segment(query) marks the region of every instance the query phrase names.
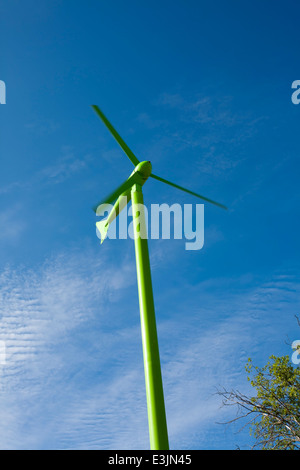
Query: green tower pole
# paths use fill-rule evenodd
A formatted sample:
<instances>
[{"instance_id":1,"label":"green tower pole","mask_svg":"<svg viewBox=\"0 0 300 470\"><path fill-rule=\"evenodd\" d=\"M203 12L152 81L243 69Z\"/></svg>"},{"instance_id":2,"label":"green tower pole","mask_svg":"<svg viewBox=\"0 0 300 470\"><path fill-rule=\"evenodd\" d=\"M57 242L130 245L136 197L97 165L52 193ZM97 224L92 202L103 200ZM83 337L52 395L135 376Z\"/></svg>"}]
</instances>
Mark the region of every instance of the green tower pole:
<instances>
[{"instance_id":1,"label":"green tower pole","mask_svg":"<svg viewBox=\"0 0 300 470\"><path fill-rule=\"evenodd\" d=\"M131 193L132 199L133 223L136 261L138 288L142 339L146 390L150 444L151 450L168 450L169 448L167 427L160 360L154 305L151 275L147 237L146 234L146 223L144 210L142 189L140 185L135 184L132 189Z\"/></svg>"}]
</instances>

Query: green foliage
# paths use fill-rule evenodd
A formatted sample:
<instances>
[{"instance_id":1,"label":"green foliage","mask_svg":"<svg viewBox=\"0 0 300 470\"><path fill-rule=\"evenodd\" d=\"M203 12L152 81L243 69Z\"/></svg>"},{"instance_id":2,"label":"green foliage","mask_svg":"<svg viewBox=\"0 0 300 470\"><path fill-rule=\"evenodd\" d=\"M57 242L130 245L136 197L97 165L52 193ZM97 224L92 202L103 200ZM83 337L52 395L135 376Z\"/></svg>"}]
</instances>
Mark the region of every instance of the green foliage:
<instances>
[{"instance_id":1,"label":"green foliage","mask_svg":"<svg viewBox=\"0 0 300 470\"><path fill-rule=\"evenodd\" d=\"M246 368L251 385L256 389L256 396L249 399L244 398L244 404L254 417L251 424L251 433L256 439L256 447L263 449L300 449L300 369L293 367L288 356L279 357L271 356L267 364L263 368L253 367L251 359L249 359Z\"/></svg>"}]
</instances>

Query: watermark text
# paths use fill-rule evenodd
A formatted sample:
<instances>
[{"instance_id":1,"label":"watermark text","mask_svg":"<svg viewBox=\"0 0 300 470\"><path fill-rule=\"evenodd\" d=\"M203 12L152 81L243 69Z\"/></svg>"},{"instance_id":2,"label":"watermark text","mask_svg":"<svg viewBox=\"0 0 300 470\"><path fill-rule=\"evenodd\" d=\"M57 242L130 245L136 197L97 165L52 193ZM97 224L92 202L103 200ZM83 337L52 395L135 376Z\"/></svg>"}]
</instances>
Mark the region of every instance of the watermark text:
<instances>
[{"instance_id":1,"label":"watermark text","mask_svg":"<svg viewBox=\"0 0 300 470\"><path fill-rule=\"evenodd\" d=\"M0 104L6 104L6 85L4 81L0 80Z\"/></svg>"},{"instance_id":2,"label":"watermark text","mask_svg":"<svg viewBox=\"0 0 300 470\"><path fill-rule=\"evenodd\" d=\"M204 204L183 204L185 205L175 204L169 205L165 203L161 204L151 204L150 209L141 204L136 205L134 215L132 206L126 207L125 203L120 202L118 207L108 204L99 205L96 214L104 218L96 224L96 236L102 240L106 237L113 239L125 239L129 238L134 239L135 227L139 225L139 237L150 239L186 239L185 250L200 250L204 245Z\"/></svg>"},{"instance_id":3,"label":"watermark text","mask_svg":"<svg viewBox=\"0 0 300 470\"><path fill-rule=\"evenodd\" d=\"M300 80L294 80L291 87L293 89L295 89L296 90L292 93L291 98L293 104L298 105L300 102Z\"/></svg>"},{"instance_id":4,"label":"watermark text","mask_svg":"<svg viewBox=\"0 0 300 470\"><path fill-rule=\"evenodd\" d=\"M294 340L292 344L292 348L294 351L291 357L292 363L296 365L300 364L300 340Z\"/></svg>"}]
</instances>

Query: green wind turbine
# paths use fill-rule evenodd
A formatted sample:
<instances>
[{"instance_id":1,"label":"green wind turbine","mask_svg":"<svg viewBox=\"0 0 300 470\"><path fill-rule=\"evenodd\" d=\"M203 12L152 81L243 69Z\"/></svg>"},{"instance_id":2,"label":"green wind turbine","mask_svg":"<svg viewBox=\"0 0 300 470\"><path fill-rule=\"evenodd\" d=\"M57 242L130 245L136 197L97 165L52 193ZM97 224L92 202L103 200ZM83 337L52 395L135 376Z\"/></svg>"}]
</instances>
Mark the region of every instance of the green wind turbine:
<instances>
[{"instance_id":1,"label":"green wind turbine","mask_svg":"<svg viewBox=\"0 0 300 470\"><path fill-rule=\"evenodd\" d=\"M110 194L95 206L93 210L97 213L97 208L105 204L115 203L107 218L95 224L101 236L101 243L105 240L110 224L131 199L132 203L133 224L138 287L144 366L149 428L150 446L152 450L168 450L169 446L165 408L159 350L155 314L150 265L147 237L143 236L146 232L146 225L143 200L142 187L149 177L153 178L226 210L225 206L205 197L171 182L152 173L151 161L139 161L120 136L102 112L97 105L91 105L135 167L129 178Z\"/></svg>"}]
</instances>

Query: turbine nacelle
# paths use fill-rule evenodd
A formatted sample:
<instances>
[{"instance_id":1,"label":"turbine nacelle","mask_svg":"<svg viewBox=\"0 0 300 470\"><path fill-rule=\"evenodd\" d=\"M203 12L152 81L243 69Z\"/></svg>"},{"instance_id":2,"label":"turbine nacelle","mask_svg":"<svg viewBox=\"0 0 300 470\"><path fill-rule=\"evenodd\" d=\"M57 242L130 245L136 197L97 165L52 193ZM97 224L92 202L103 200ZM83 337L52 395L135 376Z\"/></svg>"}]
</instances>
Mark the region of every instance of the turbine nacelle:
<instances>
[{"instance_id":1,"label":"turbine nacelle","mask_svg":"<svg viewBox=\"0 0 300 470\"><path fill-rule=\"evenodd\" d=\"M131 175L138 173L142 178L142 179L146 181L148 179L152 172L152 166L150 161L142 161L137 165Z\"/></svg>"}]
</instances>

